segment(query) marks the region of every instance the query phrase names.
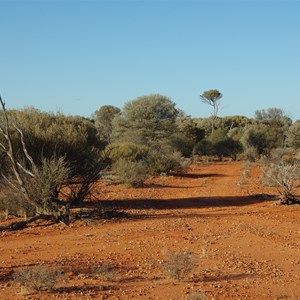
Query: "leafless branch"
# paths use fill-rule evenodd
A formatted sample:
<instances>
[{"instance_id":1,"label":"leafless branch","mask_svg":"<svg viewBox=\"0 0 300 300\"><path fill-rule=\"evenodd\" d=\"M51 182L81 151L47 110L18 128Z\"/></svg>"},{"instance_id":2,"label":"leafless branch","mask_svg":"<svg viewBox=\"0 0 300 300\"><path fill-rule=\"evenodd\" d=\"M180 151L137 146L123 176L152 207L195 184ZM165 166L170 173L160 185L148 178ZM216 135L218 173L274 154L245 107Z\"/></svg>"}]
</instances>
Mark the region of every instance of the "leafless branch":
<instances>
[{"instance_id":1,"label":"leafless branch","mask_svg":"<svg viewBox=\"0 0 300 300\"><path fill-rule=\"evenodd\" d=\"M20 136L20 138L22 145L22 149L26 157L30 163L33 169L37 168L36 167L36 166L32 158L29 154L26 147L24 140L24 136L22 131L15 125L14 124L15 129L19 132Z\"/></svg>"}]
</instances>

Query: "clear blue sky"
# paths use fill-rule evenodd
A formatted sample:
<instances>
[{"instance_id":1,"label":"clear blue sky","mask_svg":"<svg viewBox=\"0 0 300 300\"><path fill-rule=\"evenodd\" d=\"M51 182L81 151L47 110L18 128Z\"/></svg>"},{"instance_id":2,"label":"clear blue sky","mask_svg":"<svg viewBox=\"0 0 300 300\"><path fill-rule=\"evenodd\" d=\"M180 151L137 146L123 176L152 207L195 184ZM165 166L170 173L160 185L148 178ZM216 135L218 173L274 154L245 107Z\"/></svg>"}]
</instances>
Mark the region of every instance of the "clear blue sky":
<instances>
[{"instance_id":1,"label":"clear blue sky","mask_svg":"<svg viewBox=\"0 0 300 300\"><path fill-rule=\"evenodd\" d=\"M218 88L223 94L221 115L245 115L252 118L256 109L275 107L283 108L294 119L300 119L300 1L225 1L125 1L10 1L0 0L0 91L9 108L19 108L33 106L44 111L61 111L67 114L89 116L102 105L110 104L121 108L125 102L140 96L155 93L166 95L188 114L194 117L208 117L211 108L201 102L199 96L205 90Z\"/></svg>"}]
</instances>

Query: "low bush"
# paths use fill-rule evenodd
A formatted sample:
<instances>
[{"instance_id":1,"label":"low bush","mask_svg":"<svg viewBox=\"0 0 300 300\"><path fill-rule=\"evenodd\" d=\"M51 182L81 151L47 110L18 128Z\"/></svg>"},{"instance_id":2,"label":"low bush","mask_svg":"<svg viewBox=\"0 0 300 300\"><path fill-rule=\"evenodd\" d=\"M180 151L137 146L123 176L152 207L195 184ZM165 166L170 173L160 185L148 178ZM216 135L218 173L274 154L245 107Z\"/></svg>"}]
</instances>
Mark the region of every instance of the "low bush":
<instances>
[{"instance_id":1,"label":"low bush","mask_svg":"<svg viewBox=\"0 0 300 300\"><path fill-rule=\"evenodd\" d=\"M127 184L134 187L141 186L143 183L147 178L148 171L147 169L147 165L142 161L132 161L124 159L120 159L113 163L112 170L116 175L119 181L119 182Z\"/></svg>"},{"instance_id":2,"label":"low bush","mask_svg":"<svg viewBox=\"0 0 300 300\"><path fill-rule=\"evenodd\" d=\"M172 147L166 144L167 145L156 145L151 147L149 151L149 154L146 160L148 171L149 174L154 175L159 175L162 173L168 173L173 170L180 170L182 167L181 162L182 164L182 156L180 152L176 152Z\"/></svg>"},{"instance_id":3,"label":"low bush","mask_svg":"<svg viewBox=\"0 0 300 300\"><path fill-rule=\"evenodd\" d=\"M293 160L289 161L282 158L278 161L271 162L267 162L263 170L262 177L261 177L263 184L276 187L280 195L280 200L281 204L289 204L300 203L300 200L295 197L296 190L299 186L300 174L300 165L297 160Z\"/></svg>"},{"instance_id":4,"label":"low bush","mask_svg":"<svg viewBox=\"0 0 300 300\"><path fill-rule=\"evenodd\" d=\"M130 161L138 161L143 159L147 156L148 152L148 148L146 146L138 144L127 142L123 142L125 143L117 143L111 144L106 148L106 152L110 153L109 154L109 158L114 162L118 160L123 159Z\"/></svg>"},{"instance_id":5,"label":"low bush","mask_svg":"<svg viewBox=\"0 0 300 300\"><path fill-rule=\"evenodd\" d=\"M197 291L199 292L194 292L186 296L186 300L207 300L208 298L208 296L204 293L206 292L201 291Z\"/></svg>"},{"instance_id":6,"label":"low bush","mask_svg":"<svg viewBox=\"0 0 300 300\"><path fill-rule=\"evenodd\" d=\"M14 281L21 286L29 290L38 291L52 291L54 290L59 278L62 276L62 272L60 270L56 269L49 268L49 266L40 266L33 268L25 268L14 272Z\"/></svg>"},{"instance_id":7,"label":"low bush","mask_svg":"<svg viewBox=\"0 0 300 300\"><path fill-rule=\"evenodd\" d=\"M19 193L14 191L8 187L1 187L0 202L0 211L4 212L5 213L5 217L12 216L21 217L25 217L25 219L34 215L35 213L35 208Z\"/></svg>"},{"instance_id":8,"label":"low bush","mask_svg":"<svg viewBox=\"0 0 300 300\"><path fill-rule=\"evenodd\" d=\"M195 254L190 252L184 251L180 251L178 252L171 252L167 254L163 265L164 269L168 275L170 277L177 280L182 280L187 279L190 274L195 271L195 270L198 266Z\"/></svg>"},{"instance_id":9,"label":"low bush","mask_svg":"<svg viewBox=\"0 0 300 300\"><path fill-rule=\"evenodd\" d=\"M117 273L117 268L113 265L109 263L103 263L98 265L97 265L92 269L92 273L101 276L106 281L114 281Z\"/></svg>"}]
</instances>

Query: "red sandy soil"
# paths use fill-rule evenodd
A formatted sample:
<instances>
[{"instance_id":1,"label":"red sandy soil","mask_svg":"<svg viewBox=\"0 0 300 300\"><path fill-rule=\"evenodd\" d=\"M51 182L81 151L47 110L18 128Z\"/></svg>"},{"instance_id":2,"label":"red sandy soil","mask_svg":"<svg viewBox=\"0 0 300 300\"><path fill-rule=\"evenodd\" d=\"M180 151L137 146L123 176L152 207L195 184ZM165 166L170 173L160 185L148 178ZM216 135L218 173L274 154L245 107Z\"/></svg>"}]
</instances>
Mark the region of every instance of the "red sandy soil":
<instances>
[{"instance_id":1,"label":"red sandy soil","mask_svg":"<svg viewBox=\"0 0 300 300\"><path fill-rule=\"evenodd\" d=\"M116 206L130 215L108 220L98 219L83 219L73 221L69 227L63 224L50 225L42 222L23 230L2 232L0 239L0 299L154 299L170 300L203 299L190 296L194 293L205 293L209 299L300 299L300 206L278 206L265 194L276 194L276 190L260 186L258 168L251 168L250 178L243 178L243 162L222 162L209 164L194 164L187 174L153 178L148 181L145 187L135 189L120 185L107 185L101 181L98 187L99 205L109 208ZM13 279L15 273L24 268L32 268L40 265L62 269L66 273L59 281L52 292L32 292L23 289ZM194 252L198 265L182 281L170 278L163 267L165 258L174 251ZM115 272L106 279L93 270L93 267L107 262L115 267Z\"/></svg>"}]
</instances>

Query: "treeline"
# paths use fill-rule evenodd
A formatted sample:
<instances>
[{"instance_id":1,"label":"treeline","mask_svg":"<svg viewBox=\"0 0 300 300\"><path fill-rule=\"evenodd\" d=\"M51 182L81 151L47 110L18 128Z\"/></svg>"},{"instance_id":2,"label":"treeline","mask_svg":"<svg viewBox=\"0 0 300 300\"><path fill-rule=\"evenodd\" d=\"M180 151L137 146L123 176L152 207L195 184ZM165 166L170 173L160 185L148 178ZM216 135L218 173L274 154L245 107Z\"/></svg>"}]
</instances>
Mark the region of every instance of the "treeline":
<instances>
[{"instance_id":1,"label":"treeline","mask_svg":"<svg viewBox=\"0 0 300 300\"><path fill-rule=\"evenodd\" d=\"M29 167L30 163L24 156L24 147L17 128L22 131L26 148L35 163L37 169L42 170L48 164L48 181L53 181L50 161L54 162L62 157L67 171L61 183L55 183L53 188L49 182L45 189L52 190L52 200L40 200L44 204L56 199L65 186L72 187L72 197L66 199L73 205L77 205L87 197L92 184L103 174L104 170L112 179L135 186L141 185L148 175L167 174L172 171L184 170L188 165L190 158L199 159L206 157L212 157L220 160L224 158L256 160L262 156L270 156L284 148L298 149L300 145L300 121L293 122L282 109L274 108L256 111L254 119L240 116L219 117L215 114L210 118L192 118L188 116L181 110L167 97L157 94L139 97L126 103L122 109L109 105L102 106L89 119L84 117L42 112L34 108L7 111L12 142L15 150L14 154L20 165ZM0 164L2 176L7 179L13 177L10 158L2 148ZM1 144L5 146L6 140L2 133L0 137ZM2 179L2 188L8 186L7 181ZM84 192L78 186L82 185L86 183ZM24 169L20 168L19 172L26 176ZM5 206L2 200L2 209L7 208L7 201ZM86 181L81 181L77 179L83 177Z\"/></svg>"}]
</instances>

